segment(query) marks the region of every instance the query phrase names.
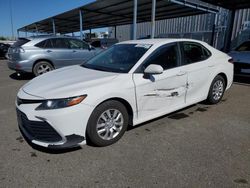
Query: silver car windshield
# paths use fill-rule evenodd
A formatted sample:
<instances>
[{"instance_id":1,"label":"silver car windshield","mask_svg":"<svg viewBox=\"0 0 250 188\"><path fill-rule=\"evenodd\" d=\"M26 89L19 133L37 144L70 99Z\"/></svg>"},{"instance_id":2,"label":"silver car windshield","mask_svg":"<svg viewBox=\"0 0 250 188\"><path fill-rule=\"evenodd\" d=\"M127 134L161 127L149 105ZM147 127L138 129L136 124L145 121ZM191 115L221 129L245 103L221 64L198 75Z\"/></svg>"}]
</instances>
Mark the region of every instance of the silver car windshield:
<instances>
[{"instance_id":1,"label":"silver car windshield","mask_svg":"<svg viewBox=\"0 0 250 188\"><path fill-rule=\"evenodd\" d=\"M83 67L96 70L106 71L111 72L128 73L129 71L137 62L147 51L152 45L144 44L116 44L118 45L114 45L108 49L99 54L85 63L81 65Z\"/></svg>"}]
</instances>

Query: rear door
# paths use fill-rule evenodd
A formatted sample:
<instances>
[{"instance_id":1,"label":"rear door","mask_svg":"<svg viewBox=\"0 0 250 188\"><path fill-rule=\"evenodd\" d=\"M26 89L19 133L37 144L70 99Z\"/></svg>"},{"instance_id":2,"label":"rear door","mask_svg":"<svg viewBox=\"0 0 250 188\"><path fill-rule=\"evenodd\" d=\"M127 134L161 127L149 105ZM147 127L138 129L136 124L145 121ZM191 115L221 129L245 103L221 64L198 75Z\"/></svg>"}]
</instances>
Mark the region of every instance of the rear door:
<instances>
[{"instance_id":1,"label":"rear door","mask_svg":"<svg viewBox=\"0 0 250 188\"><path fill-rule=\"evenodd\" d=\"M184 69L179 66L180 58L178 45L175 43L171 43L158 48L152 54L133 75L133 79L135 84L136 90L136 94L138 110L138 119L149 119L152 117L159 116L169 112L177 109L185 105L185 100L187 79L187 75ZM164 71L162 74L154 75L145 75L143 72L148 65L155 64L163 66Z\"/></svg>"},{"instance_id":2,"label":"rear door","mask_svg":"<svg viewBox=\"0 0 250 188\"><path fill-rule=\"evenodd\" d=\"M69 46L72 51L72 64L81 64L87 61L95 55L95 51L94 49L90 49L88 44L84 42L77 39L68 39L69 43Z\"/></svg>"},{"instance_id":3,"label":"rear door","mask_svg":"<svg viewBox=\"0 0 250 188\"><path fill-rule=\"evenodd\" d=\"M50 45L49 43L45 50L46 54L51 57L54 61L54 63L53 61L55 67L58 68L66 66L72 65L73 60L72 59L72 51L69 47L69 44L67 39L63 38L54 38L48 40L52 43Z\"/></svg>"},{"instance_id":4,"label":"rear door","mask_svg":"<svg viewBox=\"0 0 250 188\"><path fill-rule=\"evenodd\" d=\"M209 86L210 88L211 81L210 76L215 69L216 63L217 62L214 62L210 61L211 52L203 46L201 44L194 42L182 42L180 43L182 54L182 58L181 65L187 73L188 75L188 80L187 91L186 100L188 104L193 103L195 103L205 99L207 97Z\"/></svg>"}]
</instances>

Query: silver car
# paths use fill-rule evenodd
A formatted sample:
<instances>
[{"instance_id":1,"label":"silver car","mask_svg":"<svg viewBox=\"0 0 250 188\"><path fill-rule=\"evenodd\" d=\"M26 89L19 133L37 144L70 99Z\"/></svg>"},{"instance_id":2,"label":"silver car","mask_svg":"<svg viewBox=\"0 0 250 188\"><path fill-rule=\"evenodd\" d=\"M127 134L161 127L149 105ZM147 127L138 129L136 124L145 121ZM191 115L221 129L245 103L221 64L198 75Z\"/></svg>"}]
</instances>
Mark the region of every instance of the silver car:
<instances>
[{"instance_id":1,"label":"silver car","mask_svg":"<svg viewBox=\"0 0 250 188\"><path fill-rule=\"evenodd\" d=\"M32 73L36 76L43 74L50 71L54 69L72 65L81 64L87 61L101 51L96 49L87 43L78 39L74 38L57 36L44 36L42 37L20 38L19 40L10 47L7 54L8 62L8 67L13 70L17 72L28 72Z\"/></svg>"},{"instance_id":2,"label":"silver car","mask_svg":"<svg viewBox=\"0 0 250 188\"><path fill-rule=\"evenodd\" d=\"M234 73L237 77L237 75L242 76L250 76L250 41L246 41L244 42L234 50L229 53L230 56L233 57L234 63Z\"/></svg>"}]
</instances>

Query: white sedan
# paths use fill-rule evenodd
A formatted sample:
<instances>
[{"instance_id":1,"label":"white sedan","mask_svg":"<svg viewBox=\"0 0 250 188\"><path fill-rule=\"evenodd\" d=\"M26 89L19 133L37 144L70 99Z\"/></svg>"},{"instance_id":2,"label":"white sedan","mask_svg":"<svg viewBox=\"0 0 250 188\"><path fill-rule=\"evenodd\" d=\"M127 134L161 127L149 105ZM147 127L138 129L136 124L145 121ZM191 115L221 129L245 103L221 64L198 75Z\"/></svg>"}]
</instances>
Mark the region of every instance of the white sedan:
<instances>
[{"instance_id":1,"label":"white sedan","mask_svg":"<svg viewBox=\"0 0 250 188\"><path fill-rule=\"evenodd\" d=\"M113 46L82 65L66 67L45 74L33 79L22 87L18 92L16 104L19 127L24 136L34 144L53 149L75 147L89 142L98 146L106 146L114 143L120 139L129 126L134 126L191 105L206 100L212 104L216 104L222 99L224 91L231 87L233 79L233 68L232 59L227 55L200 41L185 39L148 39L130 41L119 43Z\"/></svg>"}]
</instances>

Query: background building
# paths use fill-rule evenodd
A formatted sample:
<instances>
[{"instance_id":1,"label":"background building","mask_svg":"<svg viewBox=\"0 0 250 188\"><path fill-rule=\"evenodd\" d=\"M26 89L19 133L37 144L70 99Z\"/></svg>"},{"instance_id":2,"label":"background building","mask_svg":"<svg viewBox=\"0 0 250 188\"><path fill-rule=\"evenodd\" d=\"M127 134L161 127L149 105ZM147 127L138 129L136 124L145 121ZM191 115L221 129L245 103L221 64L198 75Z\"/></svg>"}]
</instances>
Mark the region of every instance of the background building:
<instances>
[{"instance_id":1,"label":"background building","mask_svg":"<svg viewBox=\"0 0 250 188\"><path fill-rule=\"evenodd\" d=\"M219 49L223 48L225 34L227 25L228 10L222 8L218 8L220 13L214 14L212 13L192 16L175 18L171 19L163 20L156 21L155 36L157 37L172 38L170 37L179 38L189 38L201 40L211 44L212 42L212 35L214 35L213 47L214 46ZM235 22L233 29L232 41L232 48L235 47L244 41L250 39L250 9L241 9L236 11ZM117 39L120 41L130 40L132 37L132 25L122 25L116 27L116 31ZM137 23L137 38L150 38L151 28L151 22L146 22L142 23ZM109 31L110 37L113 38L115 34L115 28L110 26Z\"/></svg>"}]
</instances>

